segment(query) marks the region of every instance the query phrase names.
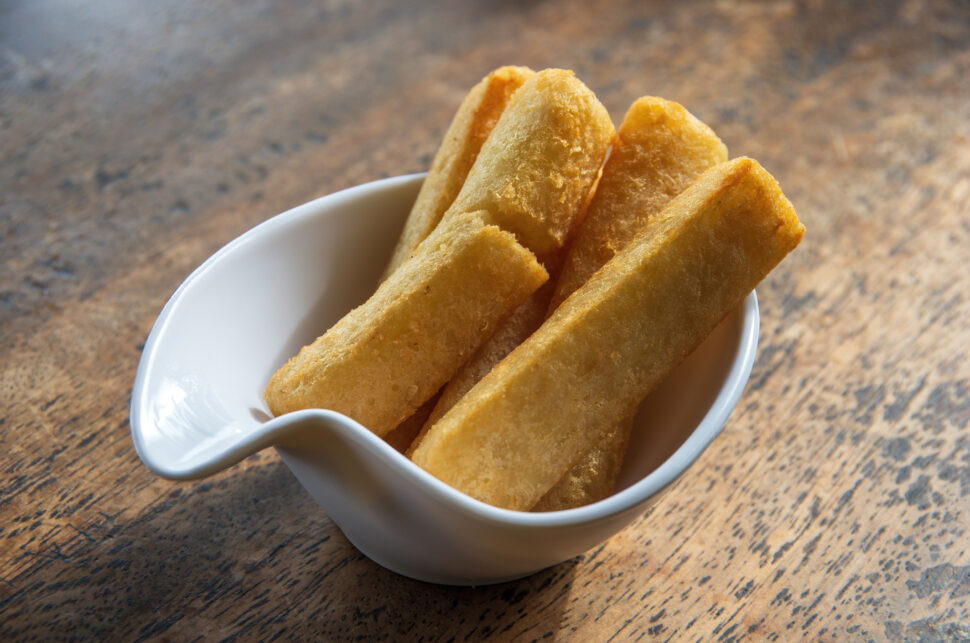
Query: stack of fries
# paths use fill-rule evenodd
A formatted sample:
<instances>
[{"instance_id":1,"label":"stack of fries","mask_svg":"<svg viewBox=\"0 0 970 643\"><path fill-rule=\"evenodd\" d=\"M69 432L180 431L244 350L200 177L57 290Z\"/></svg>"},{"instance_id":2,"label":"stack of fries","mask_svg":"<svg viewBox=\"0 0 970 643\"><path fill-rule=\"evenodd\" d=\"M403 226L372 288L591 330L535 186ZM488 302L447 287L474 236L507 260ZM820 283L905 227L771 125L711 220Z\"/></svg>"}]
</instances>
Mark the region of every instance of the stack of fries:
<instances>
[{"instance_id":1,"label":"stack of fries","mask_svg":"<svg viewBox=\"0 0 970 643\"><path fill-rule=\"evenodd\" d=\"M653 97L641 97L629 109L618 131L593 93L567 70L503 67L486 76L464 99L431 166L376 294L290 360L273 377L263 395L274 415L307 408L329 408L348 415L385 439L438 479L481 501L513 510L554 511L588 504L612 494L638 405L799 242L805 230L776 182L756 161L743 157L728 161L726 148L712 130L676 103Z\"/></svg>"}]
</instances>

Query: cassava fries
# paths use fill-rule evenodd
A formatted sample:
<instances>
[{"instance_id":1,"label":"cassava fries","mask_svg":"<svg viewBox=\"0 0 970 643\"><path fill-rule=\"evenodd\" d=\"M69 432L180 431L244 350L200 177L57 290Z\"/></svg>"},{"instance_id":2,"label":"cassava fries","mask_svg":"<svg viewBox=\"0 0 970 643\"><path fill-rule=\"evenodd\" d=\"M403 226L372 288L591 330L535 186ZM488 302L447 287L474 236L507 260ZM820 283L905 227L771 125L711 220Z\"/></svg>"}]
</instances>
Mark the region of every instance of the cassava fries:
<instances>
[{"instance_id":1,"label":"cassava fries","mask_svg":"<svg viewBox=\"0 0 970 643\"><path fill-rule=\"evenodd\" d=\"M458 193L483 144L506 107L512 95L534 72L529 68L507 66L494 70L473 87L461 103L435 156L383 276L384 280L405 261L410 254L433 230Z\"/></svg>"},{"instance_id":2,"label":"cassava fries","mask_svg":"<svg viewBox=\"0 0 970 643\"><path fill-rule=\"evenodd\" d=\"M500 227L515 234L521 243L541 257L551 254L563 245L569 232L576 223L599 171L614 134L614 128L608 114L592 92L569 71L555 69L540 71L524 83L514 95L481 149L458 195L443 218L461 216L465 212L486 210Z\"/></svg>"},{"instance_id":3,"label":"cassava fries","mask_svg":"<svg viewBox=\"0 0 970 643\"><path fill-rule=\"evenodd\" d=\"M491 72L470 90L461 103L446 133L413 205L381 281L387 279L435 228L459 191L484 141L490 133L513 93L535 72L526 67L505 66ZM435 405L436 396L429 400L399 426L384 436L386 441L402 453L412 444Z\"/></svg>"},{"instance_id":4,"label":"cassava fries","mask_svg":"<svg viewBox=\"0 0 970 643\"><path fill-rule=\"evenodd\" d=\"M644 96L635 101L627 111L586 214L569 247L550 307L554 309L624 247L651 219L707 169L727 160L727 149L715 133L678 103L656 97Z\"/></svg>"},{"instance_id":5,"label":"cassava fries","mask_svg":"<svg viewBox=\"0 0 970 643\"><path fill-rule=\"evenodd\" d=\"M543 323L554 285L550 280L514 311L507 319L503 321L495 332L458 371L443 389L434 408L427 417L421 431L416 436L407 452L409 457L431 427L498 363L537 329Z\"/></svg>"},{"instance_id":6,"label":"cassava fries","mask_svg":"<svg viewBox=\"0 0 970 643\"><path fill-rule=\"evenodd\" d=\"M706 169L728 159L726 147L712 130L677 103L648 95L635 101L628 110L620 127L585 217L569 246L550 306L552 311L620 250L675 196L681 192ZM562 480L547 493L533 509L537 511L552 511L584 505L602 499L611 493L618 475L634 419L632 413L605 435Z\"/></svg>"},{"instance_id":7,"label":"cassava fries","mask_svg":"<svg viewBox=\"0 0 970 643\"><path fill-rule=\"evenodd\" d=\"M591 92L569 72L561 70L546 70L530 77L515 94L483 146L457 198L445 215L445 220L464 217L477 201L501 227L519 235L519 240L528 246L527 238L550 238L569 230L578 220L588 200L614 130L606 111ZM530 246L547 266L560 264L560 242L552 246ZM558 177L552 184L537 185L535 181L539 174ZM523 304L541 316L543 312L539 304ZM439 154L445 163L454 150L443 150ZM542 305L547 306L551 290L543 295ZM467 376L459 374L459 381L468 381ZM499 188L501 194L491 194Z\"/></svg>"},{"instance_id":8,"label":"cassava fries","mask_svg":"<svg viewBox=\"0 0 970 643\"><path fill-rule=\"evenodd\" d=\"M588 201L614 130L608 114L592 93L570 71L544 70L526 82L515 95L483 147L459 194L444 218L461 217L464 209L481 207L489 211L504 229L514 232L523 243L535 251L547 266L554 265L557 270L561 261L561 247L566 235L579 219ZM551 286L534 295L497 329L496 333L456 375L446 387L428 422L416 438L409 452L413 451L435 419L446 411L494 365L541 324L552 293Z\"/></svg>"},{"instance_id":9,"label":"cassava fries","mask_svg":"<svg viewBox=\"0 0 970 643\"><path fill-rule=\"evenodd\" d=\"M411 415L403 421L395 428L383 436L384 440L391 446L401 453L406 454L422 430L428 418L435 407L440 395L434 395Z\"/></svg>"},{"instance_id":10,"label":"cassava fries","mask_svg":"<svg viewBox=\"0 0 970 643\"><path fill-rule=\"evenodd\" d=\"M665 208L654 225L648 227L558 308L542 327L500 363L431 428L412 456L414 461L439 479L471 496L500 507L523 510L531 508L591 446L622 419L714 328L801 239L804 228L773 178L752 159L742 158L713 167Z\"/></svg>"},{"instance_id":11,"label":"cassava fries","mask_svg":"<svg viewBox=\"0 0 970 643\"><path fill-rule=\"evenodd\" d=\"M581 458L530 510L538 512L555 511L577 507L592 503L607 497L614 491L616 481L622 466L634 419L633 413L622 420L610 430L590 449Z\"/></svg>"},{"instance_id":12,"label":"cassava fries","mask_svg":"<svg viewBox=\"0 0 970 643\"><path fill-rule=\"evenodd\" d=\"M383 437L433 395L485 339L499 321L509 314L548 278L534 256L510 234L491 224L487 213L469 213L440 225L408 260L384 282L367 302L355 309L275 373L263 395L275 415L306 408L326 408L342 412Z\"/></svg>"}]
</instances>

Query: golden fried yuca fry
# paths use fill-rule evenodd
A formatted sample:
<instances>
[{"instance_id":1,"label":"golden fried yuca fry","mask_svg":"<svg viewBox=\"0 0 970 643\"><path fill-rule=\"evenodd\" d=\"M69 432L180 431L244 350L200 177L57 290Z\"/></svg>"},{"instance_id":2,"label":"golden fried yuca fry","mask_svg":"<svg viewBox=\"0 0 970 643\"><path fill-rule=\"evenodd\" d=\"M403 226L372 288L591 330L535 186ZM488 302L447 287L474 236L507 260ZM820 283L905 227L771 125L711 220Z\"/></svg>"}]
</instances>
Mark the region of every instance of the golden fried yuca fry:
<instances>
[{"instance_id":1,"label":"golden fried yuca fry","mask_svg":"<svg viewBox=\"0 0 970 643\"><path fill-rule=\"evenodd\" d=\"M535 73L530 68L505 66L494 70L479 82L463 99L438 150L409 215L381 281L397 269L437 225L459 191L484 141L493 128L512 95L524 81ZM437 400L436 395L385 436L386 441L402 453L408 448L420 431Z\"/></svg>"},{"instance_id":2,"label":"golden fried yuca fry","mask_svg":"<svg viewBox=\"0 0 970 643\"><path fill-rule=\"evenodd\" d=\"M521 243L540 256L548 255L563 245L567 235L578 219L614 134L614 129L607 112L591 91L570 72L556 69L546 69L527 80L514 95L484 144L461 189L445 216L461 216L465 211L487 210L499 226L515 234Z\"/></svg>"},{"instance_id":3,"label":"golden fried yuca fry","mask_svg":"<svg viewBox=\"0 0 970 643\"><path fill-rule=\"evenodd\" d=\"M500 226L515 233L547 263L558 263L562 239L552 245L530 244L527 239L562 236L574 225L587 201L614 130L607 113L590 91L569 72L546 69L527 81L511 101L481 151L459 195L446 217L462 217L466 211L480 207L488 212ZM480 369L487 370L515 345L501 345L508 340L509 333L519 333L519 341L540 324L543 313L536 304L525 303L522 308L534 311L535 322L525 331L522 315L515 315L498 339L460 373L446 398L455 398L456 390L470 388L481 376ZM548 190L551 177L553 191L543 195L539 190ZM543 295L542 301L547 305L550 292ZM491 194L494 189L501 189L501 194ZM454 402L446 400L442 409Z\"/></svg>"},{"instance_id":4,"label":"golden fried yuca fry","mask_svg":"<svg viewBox=\"0 0 970 643\"><path fill-rule=\"evenodd\" d=\"M460 217L464 208L481 207L487 209L503 228L510 230L539 255L548 269L558 271L562 258L562 237L572 228L587 204L613 131L608 115L592 93L568 71L544 70L525 83L515 96L484 146L459 195L444 218ZM552 292L550 287L534 295L497 329L495 334L459 371L445 389L431 417L407 453L412 453L432 423L448 409L490 369L541 324Z\"/></svg>"},{"instance_id":5,"label":"golden fried yuca fry","mask_svg":"<svg viewBox=\"0 0 970 643\"><path fill-rule=\"evenodd\" d=\"M406 263L391 275L368 301L351 312L279 370L271 380L263 395L275 415L306 408L327 408L346 414L382 437L429 399L473 352L501 319L508 315L548 278L532 253L517 243L514 236L488 223L487 213L471 213L438 226Z\"/></svg>"},{"instance_id":6,"label":"golden fried yuca fry","mask_svg":"<svg viewBox=\"0 0 970 643\"><path fill-rule=\"evenodd\" d=\"M666 207L656 220L558 308L541 328L500 363L432 427L413 454L413 461L446 483L478 499L500 507L522 510L531 508L592 445L632 411L641 399L693 350L716 325L801 240L804 228L774 179L752 159L741 158L712 168Z\"/></svg>"},{"instance_id":7,"label":"golden fried yuca fry","mask_svg":"<svg viewBox=\"0 0 970 643\"><path fill-rule=\"evenodd\" d=\"M631 105L618 131L609 157L604 166L599 184L587 210L586 215L569 247L550 307L554 309L628 243L671 199L682 191L706 169L727 159L726 147L711 129L675 102L649 96L640 98ZM633 421L632 415L606 434L560 482L550 490L534 509L540 511L551 511L589 504L605 497L611 492L620 469Z\"/></svg>"},{"instance_id":8,"label":"golden fried yuca fry","mask_svg":"<svg viewBox=\"0 0 970 643\"><path fill-rule=\"evenodd\" d=\"M642 97L630 107L617 133L610 156L603 169L599 185L587 209L586 216L569 248L550 308L554 308L624 246L643 225L705 169L726 159L726 148L713 131L677 103L654 97ZM633 422L632 413L605 435L540 501L534 510L551 511L589 504L610 495L619 471ZM526 302L450 381L418 439L502 358L540 326L541 317L525 313L548 284ZM417 439L408 452L413 454Z\"/></svg>"},{"instance_id":9,"label":"golden fried yuca fry","mask_svg":"<svg viewBox=\"0 0 970 643\"><path fill-rule=\"evenodd\" d=\"M598 501L613 493L616 480L619 475L635 416L631 414L617 424L590 449L581 458L530 510L540 512L555 511L578 507Z\"/></svg>"},{"instance_id":10,"label":"golden fried yuca fry","mask_svg":"<svg viewBox=\"0 0 970 643\"><path fill-rule=\"evenodd\" d=\"M407 453L421 431L440 396L436 394L423 404L411 415L392 430L383 436L384 440L391 446L403 454Z\"/></svg>"},{"instance_id":11,"label":"golden fried yuca fry","mask_svg":"<svg viewBox=\"0 0 970 643\"><path fill-rule=\"evenodd\" d=\"M461 103L438 150L409 215L384 275L384 280L405 261L409 255L435 228L461 188L469 171L483 144L506 107L512 95L534 72L526 67L507 66L494 70L473 87Z\"/></svg>"},{"instance_id":12,"label":"golden fried yuca fry","mask_svg":"<svg viewBox=\"0 0 970 643\"><path fill-rule=\"evenodd\" d=\"M413 440L406 454L410 456L431 427L449 410L480 380L498 363L537 329L543 322L553 289L551 280L534 293L507 318L502 322L491 337L483 343L475 353L458 371L443 389L434 408L427 417L421 430Z\"/></svg>"},{"instance_id":13,"label":"golden fried yuca fry","mask_svg":"<svg viewBox=\"0 0 970 643\"><path fill-rule=\"evenodd\" d=\"M660 98L646 96L635 101L628 110L621 125L595 194L568 250L551 305L554 309L618 252L674 197L684 190L706 169L727 160L727 149L712 130L677 103Z\"/></svg>"}]
</instances>

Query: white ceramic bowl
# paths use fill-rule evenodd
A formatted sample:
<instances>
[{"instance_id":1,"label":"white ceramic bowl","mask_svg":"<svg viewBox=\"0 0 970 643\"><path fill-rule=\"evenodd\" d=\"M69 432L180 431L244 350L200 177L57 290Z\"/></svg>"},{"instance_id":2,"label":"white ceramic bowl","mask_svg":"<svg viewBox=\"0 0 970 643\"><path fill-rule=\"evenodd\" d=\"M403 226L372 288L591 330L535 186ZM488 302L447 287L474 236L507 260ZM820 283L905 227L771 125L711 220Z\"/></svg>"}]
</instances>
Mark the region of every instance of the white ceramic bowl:
<instances>
[{"instance_id":1,"label":"white ceramic bowl","mask_svg":"<svg viewBox=\"0 0 970 643\"><path fill-rule=\"evenodd\" d=\"M131 403L131 430L136 450L149 469L171 479L199 478L226 468L270 445L355 546L377 563L406 576L437 583L468 585L492 583L523 576L570 558L602 542L638 516L693 463L720 430L745 387L756 351L759 317L754 293L645 401L639 413L616 494L602 501L566 512L528 513L499 509L470 498L430 476L355 421L330 410L305 410L272 419L260 394L272 373L288 358L372 293L423 178L418 174L373 182L320 198L268 220L225 246L188 277L164 308L150 333L137 372Z\"/></svg>"}]
</instances>

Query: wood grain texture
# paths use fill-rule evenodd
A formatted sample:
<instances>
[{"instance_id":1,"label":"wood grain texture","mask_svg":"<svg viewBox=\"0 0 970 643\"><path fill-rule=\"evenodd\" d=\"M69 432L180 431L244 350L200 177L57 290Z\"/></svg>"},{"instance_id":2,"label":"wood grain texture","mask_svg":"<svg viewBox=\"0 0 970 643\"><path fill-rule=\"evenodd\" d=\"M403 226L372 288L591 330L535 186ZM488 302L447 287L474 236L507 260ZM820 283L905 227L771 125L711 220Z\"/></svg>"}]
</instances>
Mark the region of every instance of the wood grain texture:
<instances>
[{"instance_id":1,"label":"wood grain texture","mask_svg":"<svg viewBox=\"0 0 970 643\"><path fill-rule=\"evenodd\" d=\"M970 637L970 147L970 11L963 2L604 2L463 3L445 7L393 2L199 3L104 2L72 5L43 1L0 5L0 521L0 639L139 638L511 639L840 640L963 640ZM777 177L809 230L803 243L759 289L763 324L759 354L749 387L720 437L649 513L594 551L520 581L480 589L432 587L386 572L359 554L268 451L213 478L192 484L157 479L136 459L127 430L129 394L142 343L163 303L182 279L210 253L258 221L316 196L376 178L424 170L466 89L501 64L573 68L618 120L633 99L647 93L678 101L715 129L733 153L755 157Z\"/></svg>"}]
</instances>

